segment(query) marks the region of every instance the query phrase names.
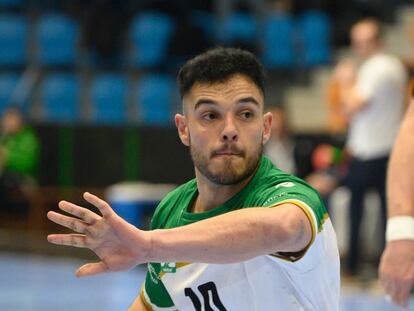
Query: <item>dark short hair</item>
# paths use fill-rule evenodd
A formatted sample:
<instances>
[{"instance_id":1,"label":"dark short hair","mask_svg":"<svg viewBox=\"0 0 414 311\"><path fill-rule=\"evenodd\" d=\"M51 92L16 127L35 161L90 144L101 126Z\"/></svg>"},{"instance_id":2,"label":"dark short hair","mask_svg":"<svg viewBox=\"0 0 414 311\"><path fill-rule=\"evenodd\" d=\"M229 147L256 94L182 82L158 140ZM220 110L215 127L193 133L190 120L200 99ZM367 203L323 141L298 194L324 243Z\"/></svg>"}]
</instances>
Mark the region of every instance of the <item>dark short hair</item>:
<instances>
[{"instance_id":1,"label":"dark short hair","mask_svg":"<svg viewBox=\"0 0 414 311\"><path fill-rule=\"evenodd\" d=\"M240 74L245 76L251 80L261 91L264 95L264 81L265 73L262 66L254 55L247 51L239 49L218 47L207 51L191 59L183 65L178 74L177 81L181 98L188 93L195 83L206 83L210 84L224 82L236 74Z\"/></svg>"}]
</instances>

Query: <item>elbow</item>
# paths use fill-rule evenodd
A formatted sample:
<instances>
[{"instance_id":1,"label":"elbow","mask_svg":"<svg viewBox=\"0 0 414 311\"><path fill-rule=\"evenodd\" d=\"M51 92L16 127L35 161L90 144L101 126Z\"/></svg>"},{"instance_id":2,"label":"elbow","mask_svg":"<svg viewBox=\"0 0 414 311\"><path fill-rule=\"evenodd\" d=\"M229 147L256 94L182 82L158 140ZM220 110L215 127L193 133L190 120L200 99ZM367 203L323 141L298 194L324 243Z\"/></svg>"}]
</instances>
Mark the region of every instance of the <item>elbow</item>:
<instances>
[{"instance_id":1,"label":"elbow","mask_svg":"<svg viewBox=\"0 0 414 311\"><path fill-rule=\"evenodd\" d=\"M304 250L308 246L312 239L312 228L309 220L302 210L299 208L295 208L293 212L286 213L285 217L282 217L277 226L274 226L274 238L276 250L273 247L273 251L284 252L298 252Z\"/></svg>"}]
</instances>

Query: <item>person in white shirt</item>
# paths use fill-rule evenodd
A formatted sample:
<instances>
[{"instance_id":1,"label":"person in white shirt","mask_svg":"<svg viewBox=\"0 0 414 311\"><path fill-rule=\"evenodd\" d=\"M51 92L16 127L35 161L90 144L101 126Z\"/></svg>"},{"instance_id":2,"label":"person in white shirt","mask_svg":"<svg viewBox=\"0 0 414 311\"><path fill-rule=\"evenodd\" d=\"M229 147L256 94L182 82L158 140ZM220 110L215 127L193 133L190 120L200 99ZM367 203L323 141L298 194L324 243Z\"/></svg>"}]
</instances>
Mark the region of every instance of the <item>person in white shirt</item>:
<instances>
[{"instance_id":1,"label":"person in white shirt","mask_svg":"<svg viewBox=\"0 0 414 311\"><path fill-rule=\"evenodd\" d=\"M350 215L350 244L346 266L349 274L353 275L358 272L359 250L359 230L363 212L363 201L365 193L369 188L374 188L378 192L381 202L381 211L385 228L386 211L385 198L385 183L388 158L396 136L403 113L407 80L407 73L401 62L397 58L382 51L381 32L381 26L375 19L365 19L356 23L351 29L351 41L353 50L361 62L360 67L356 70L352 62L348 60L341 62L335 70L335 77L340 87L340 95L344 113L349 118L349 129L346 147L353 158L350 164L348 173L344 182L351 192Z\"/></svg>"}]
</instances>

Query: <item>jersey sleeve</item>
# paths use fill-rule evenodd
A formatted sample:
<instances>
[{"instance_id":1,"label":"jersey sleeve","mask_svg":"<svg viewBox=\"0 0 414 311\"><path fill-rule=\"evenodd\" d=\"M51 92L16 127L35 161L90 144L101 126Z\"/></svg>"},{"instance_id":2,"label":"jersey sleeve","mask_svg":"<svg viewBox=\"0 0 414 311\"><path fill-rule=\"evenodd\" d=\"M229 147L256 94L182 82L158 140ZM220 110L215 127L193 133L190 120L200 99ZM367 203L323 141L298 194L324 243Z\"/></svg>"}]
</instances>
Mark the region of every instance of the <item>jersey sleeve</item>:
<instances>
[{"instance_id":1,"label":"jersey sleeve","mask_svg":"<svg viewBox=\"0 0 414 311\"><path fill-rule=\"evenodd\" d=\"M292 177L289 179L269 183L261 192L260 198L257 206L261 207L274 208L286 203L293 204L302 209L307 217L312 228L312 238L308 245L301 251L293 253L281 252L272 254L270 255L292 263L303 261L302 259L306 256L310 248L318 248L321 244L323 247L322 235L319 234L322 231L325 220L328 218L328 214L318 193L303 181L297 178ZM319 258L324 252L316 256L312 255L311 261L306 266L311 266L317 263ZM315 240L317 240L317 245L315 244Z\"/></svg>"}]
</instances>

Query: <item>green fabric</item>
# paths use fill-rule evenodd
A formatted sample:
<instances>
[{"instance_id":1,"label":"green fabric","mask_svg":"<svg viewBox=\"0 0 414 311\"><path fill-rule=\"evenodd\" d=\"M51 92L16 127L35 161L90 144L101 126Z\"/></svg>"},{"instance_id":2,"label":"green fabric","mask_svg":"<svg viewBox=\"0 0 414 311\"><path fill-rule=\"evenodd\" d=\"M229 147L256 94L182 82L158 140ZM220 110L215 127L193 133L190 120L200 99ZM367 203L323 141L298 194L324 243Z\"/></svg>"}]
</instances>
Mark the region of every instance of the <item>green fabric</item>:
<instances>
[{"instance_id":1,"label":"green fabric","mask_svg":"<svg viewBox=\"0 0 414 311\"><path fill-rule=\"evenodd\" d=\"M238 209L256 207L268 207L273 206L280 202L291 199L299 200L308 205L313 211L316 217L319 229L320 230L327 212L317 192L302 180L279 170L266 157L262 157L259 167L255 175L249 183L240 192L223 204L209 211L198 213L194 213L188 212L198 194L196 180L194 179L179 187L164 198L157 208L152 219L151 226L151 230L158 229L172 228L185 225L233 211ZM159 274L160 270L159 264L151 263L152 273L148 272L145 284L147 293L153 303L161 307L173 306L171 299L168 294L160 279L153 279Z\"/></svg>"},{"instance_id":2,"label":"green fabric","mask_svg":"<svg viewBox=\"0 0 414 311\"><path fill-rule=\"evenodd\" d=\"M124 179L130 181L134 181L139 180L140 176L140 134L137 128L126 128L125 132L124 141Z\"/></svg>"},{"instance_id":3,"label":"green fabric","mask_svg":"<svg viewBox=\"0 0 414 311\"><path fill-rule=\"evenodd\" d=\"M28 127L25 127L14 135L5 135L0 142L0 146L6 150L6 157L4 167L6 170L29 176L36 178L39 161L39 154L40 148L38 138L32 129Z\"/></svg>"},{"instance_id":4,"label":"green fabric","mask_svg":"<svg viewBox=\"0 0 414 311\"><path fill-rule=\"evenodd\" d=\"M145 281L145 290L147 294L151 301L151 303L156 305L159 307L170 307L174 306L174 304L159 276L161 271L161 263L148 263L148 270Z\"/></svg>"}]
</instances>

